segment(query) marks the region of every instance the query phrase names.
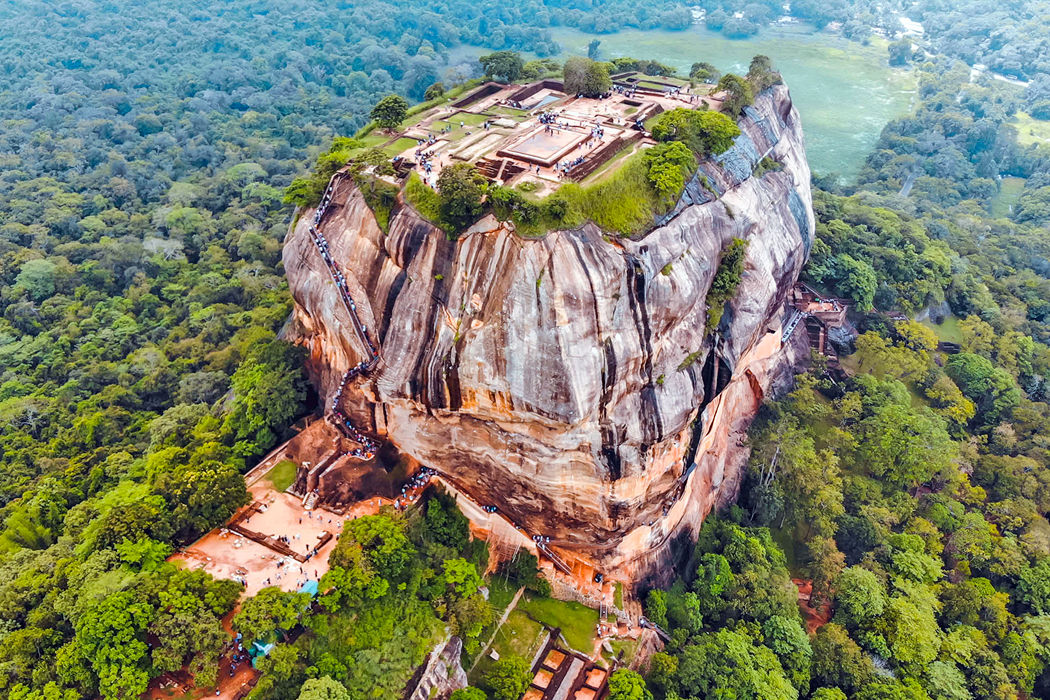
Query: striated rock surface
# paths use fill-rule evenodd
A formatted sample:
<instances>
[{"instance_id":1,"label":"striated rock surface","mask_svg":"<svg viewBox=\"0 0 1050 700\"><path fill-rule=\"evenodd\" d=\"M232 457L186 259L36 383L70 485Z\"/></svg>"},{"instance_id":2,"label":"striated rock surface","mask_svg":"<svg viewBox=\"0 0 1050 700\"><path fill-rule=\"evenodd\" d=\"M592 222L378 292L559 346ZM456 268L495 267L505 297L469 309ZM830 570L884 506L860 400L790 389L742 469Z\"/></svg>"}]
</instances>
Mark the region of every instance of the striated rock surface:
<instances>
[{"instance_id":1,"label":"striated rock surface","mask_svg":"<svg viewBox=\"0 0 1050 700\"><path fill-rule=\"evenodd\" d=\"M511 225L488 217L453 242L406 205L396 207L385 235L350 179L336 177L333 200L321 224L335 261L342 266L360 317L381 348L381 360L368 377L349 385L341 401L357 426L388 438L399 450L442 472L481 503L493 504L531 533L546 534L562 549L637 580L657 572L674 542L688 540L711 508L735 498L746 452L740 440L766 392L788 375L791 362L808 352L802 332L782 348L781 329L786 320L785 301L807 256L813 233L809 171L799 119L784 85L761 94L739 123L743 132L730 152L703 164L674 211L637 241L606 235L593 224L531 240L516 236ZM309 236L313 211L302 212L285 243L284 263L296 303L289 336L310 349L312 377L329 406L344 372L367 354ZM705 333L706 298L722 250L735 236L749 241L743 279L715 334ZM754 177L753 168L766 154L783 167Z\"/></svg>"}]
</instances>

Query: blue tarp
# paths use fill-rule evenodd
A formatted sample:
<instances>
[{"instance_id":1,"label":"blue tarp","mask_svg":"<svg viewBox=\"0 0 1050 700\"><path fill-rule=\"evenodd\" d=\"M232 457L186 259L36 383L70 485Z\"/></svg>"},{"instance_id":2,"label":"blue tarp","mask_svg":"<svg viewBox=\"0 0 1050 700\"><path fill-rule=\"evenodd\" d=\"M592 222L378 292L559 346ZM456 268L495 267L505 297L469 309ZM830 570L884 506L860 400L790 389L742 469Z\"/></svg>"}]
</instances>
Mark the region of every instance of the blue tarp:
<instances>
[{"instance_id":1,"label":"blue tarp","mask_svg":"<svg viewBox=\"0 0 1050 700\"><path fill-rule=\"evenodd\" d=\"M256 667L257 661L261 658L267 656L273 649L276 646L275 643L265 643L255 642L250 649L249 652L252 657L252 663L253 667Z\"/></svg>"},{"instance_id":2,"label":"blue tarp","mask_svg":"<svg viewBox=\"0 0 1050 700\"><path fill-rule=\"evenodd\" d=\"M314 580L308 580L303 586L298 589L298 592L303 593L307 593L313 597L317 595L318 591L318 581Z\"/></svg>"}]
</instances>

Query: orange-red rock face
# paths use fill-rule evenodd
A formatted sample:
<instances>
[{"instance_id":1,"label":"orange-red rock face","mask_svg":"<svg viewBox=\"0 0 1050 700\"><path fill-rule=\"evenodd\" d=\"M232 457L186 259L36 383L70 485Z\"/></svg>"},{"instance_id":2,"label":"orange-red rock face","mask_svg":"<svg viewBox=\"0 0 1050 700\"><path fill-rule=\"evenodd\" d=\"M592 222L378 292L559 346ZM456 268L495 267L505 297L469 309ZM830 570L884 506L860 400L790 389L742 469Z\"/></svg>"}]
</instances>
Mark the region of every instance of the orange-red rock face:
<instances>
[{"instance_id":1,"label":"orange-red rock face","mask_svg":"<svg viewBox=\"0 0 1050 700\"><path fill-rule=\"evenodd\" d=\"M784 86L762 94L740 124L744 134L718 162L706 161L673 214L640 240L611 239L593 225L522 240L508 225L487 217L453 243L407 205L395 209L385 235L349 179L337 179L332 202L320 226L345 274L360 317L381 346L382 360L366 381L346 394L356 424L386 436L403 452L450 475L480 502L495 505L529 530L633 579L652 572L672 541L684 533L693 535L709 509L735 497L746 452L740 441L763 396L805 348L780 348L784 303L806 257L813 232L809 179L800 123ZM296 303L290 336L311 351L311 373L328 405L343 373L365 355L308 232L312 212L304 212L285 241L284 262ZM744 277L716 335L705 333L706 297L722 250L735 236L749 241ZM766 154L784 167L753 178L753 166Z\"/></svg>"}]
</instances>

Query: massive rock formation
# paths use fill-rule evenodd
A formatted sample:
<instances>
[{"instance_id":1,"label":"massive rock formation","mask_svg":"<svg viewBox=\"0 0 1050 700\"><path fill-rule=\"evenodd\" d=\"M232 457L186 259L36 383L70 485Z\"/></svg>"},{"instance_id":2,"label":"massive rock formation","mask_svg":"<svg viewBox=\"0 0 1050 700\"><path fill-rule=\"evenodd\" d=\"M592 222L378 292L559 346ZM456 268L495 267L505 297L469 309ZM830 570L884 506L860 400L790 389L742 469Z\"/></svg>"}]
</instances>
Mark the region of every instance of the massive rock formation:
<instances>
[{"instance_id":1,"label":"massive rock formation","mask_svg":"<svg viewBox=\"0 0 1050 700\"><path fill-rule=\"evenodd\" d=\"M358 426L389 439L399 450L436 469L481 503L493 504L532 533L543 533L562 548L635 580L653 572L679 535L694 533L709 509L735 497L746 452L740 441L764 395L806 347L801 332L782 348L785 300L806 258L813 233L808 167L800 122L785 85L763 92L739 123L743 132L729 152L703 164L674 211L645 236L631 240L608 235L591 224L529 240L517 236L510 225L488 217L453 242L406 204L396 206L385 234L350 179L336 176L332 201L320 223L335 261L343 268L360 318L381 347L381 361L367 377L350 385L340 401ZM313 211L304 211L288 235L283 258L296 304L289 335L311 351L311 375L329 406L345 371L367 355L309 234ZM749 241L744 275L716 333L705 333L706 298L722 250L735 236ZM781 166L755 176L754 168L766 155Z\"/></svg>"}]
</instances>

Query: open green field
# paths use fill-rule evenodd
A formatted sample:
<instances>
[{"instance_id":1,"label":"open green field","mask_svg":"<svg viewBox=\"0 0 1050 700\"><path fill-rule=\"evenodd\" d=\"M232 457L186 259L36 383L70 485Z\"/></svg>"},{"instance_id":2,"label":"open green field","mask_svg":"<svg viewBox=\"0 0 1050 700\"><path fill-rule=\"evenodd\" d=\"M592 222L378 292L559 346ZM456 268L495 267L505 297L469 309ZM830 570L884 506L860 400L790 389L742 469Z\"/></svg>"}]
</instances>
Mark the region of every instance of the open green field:
<instances>
[{"instance_id":1,"label":"open green field","mask_svg":"<svg viewBox=\"0 0 1050 700\"><path fill-rule=\"evenodd\" d=\"M390 134L384 131L378 129L374 129L359 140L363 143L363 148L370 148L382 145L384 143L391 138Z\"/></svg>"},{"instance_id":2,"label":"open green field","mask_svg":"<svg viewBox=\"0 0 1050 700\"><path fill-rule=\"evenodd\" d=\"M599 612L574 601L569 602L548 598L531 598L523 597L519 602L515 612L522 611L528 614L531 618L551 627L559 629L571 648L588 654L592 647L599 618Z\"/></svg>"},{"instance_id":3,"label":"open green field","mask_svg":"<svg viewBox=\"0 0 1050 700\"><path fill-rule=\"evenodd\" d=\"M942 324L936 324L928 320L923 322L924 325L933 330L940 342L958 343L962 343L962 333L959 327L959 318L953 315L946 318Z\"/></svg>"},{"instance_id":4,"label":"open green field","mask_svg":"<svg viewBox=\"0 0 1050 700\"><path fill-rule=\"evenodd\" d=\"M290 460L284 460L276 464L266 475L266 479L271 485L274 490L282 492L289 488L295 480L297 469L296 463Z\"/></svg>"},{"instance_id":5,"label":"open green field","mask_svg":"<svg viewBox=\"0 0 1050 700\"><path fill-rule=\"evenodd\" d=\"M1024 112L1018 111L1010 124L1017 130L1017 141L1022 146L1050 144L1050 121L1036 119Z\"/></svg>"},{"instance_id":6,"label":"open green field","mask_svg":"<svg viewBox=\"0 0 1050 700\"><path fill-rule=\"evenodd\" d=\"M621 665L628 666L631 662L637 653L639 645L639 640L623 639L614 639L609 642L613 651L611 655L607 652L603 652L603 657L610 662L620 658Z\"/></svg>"},{"instance_id":7,"label":"open green field","mask_svg":"<svg viewBox=\"0 0 1050 700\"><path fill-rule=\"evenodd\" d=\"M491 607L495 610L502 612L512 600L517 590L517 586L508 582L500 576L493 576L490 580L487 585L489 589L489 596L488 600Z\"/></svg>"},{"instance_id":8,"label":"open green field","mask_svg":"<svg viewBox=\"0 0 1050 700\"><path fill-rule=\"evenodd\" d=\"M461 113L453 115L449 119L438 120L432 123L430 127L431 131L440 131L450 126L454 129L474 127L481 125L492 117L481 114Z\"/></svg>"},{"instance_id":9,"label":"open green field","mask_svg":"<svg viewBox=\"0 0 1050 700\"><path fill-rule=\"evenodd\" d=\"M506 656L518 655L530 661L539 649L544 633L543 626L529 617L526 613L521 610L519 601L519 607L512 611L497 633L491 647L502 658ZM472 685L477 684L486 674L494 662L487 653L478 662L469 676Z\"/></svg>"},{"instance_id":10,"label":"open green field","mask_svg":"<svg viewBox=\"0 0 1050 700\"><path fill-rule=\"evenodd\" d=\"M479 637L482 644L486 644L492 636L500 617L511 602L517 590L517 586L508 582L500 576L493 576L486 582L489 590L488 603L493 613L493 621L484 627ZM463 655L463 664L466 669L470 668L481 649L474 653L468 653L465 648Z\"/></svg>"},{"instance_id":11,"label":"open green field","mask_svg":"<svg viewBox=\"0 0 1050 700\"><path fill-rule=\"evenodd\" d=\"M1017 177L1005 177L1001 179L999 193L991 200L991 216L998 218L1008 218L1012 213L1014 207L1017 203L1024 188L1026 179Z\"/></svg>"},{"instance_id":12,"label":"open green field","mask_svg":"<svg viewBox=\"0 0 1050 700\"><path fill-rule=\"evenodd\" d=\"M753 54L767 54L782 72L801 116L807 139L807 150L811 166L816 174L836 173L849 178L857 173L886 123L909 110L915 90L915 75L910 71L889 67L885 45L866 46L824 33L813 33L805 27L763 29L755 38L732 40L700 27L681 32L636 30L597 36L562 28L552 30L553 37L561 44L565 55L585 55L588 42L595 38L601 39L600 56L604 59L622 56L653 59L675 67L682 74L687 74L693 62L708 61L723 71L745 73Z\"/></svg>"},{"instance_id":13,"label":"open green field","mask_svg":"<svg viewBox=\"0 0 1050 700\"><path fill-rule=\"evenodd\" d=\"M384 152L388 155L392 157L397 155L416 145L417 141L411 138L403 137L384 147Z\"/></svg>"},{"instance_id":14,"label":"open green field","mask_svg":"<svg viewBox=\"0 0 1050 700\"><path fill-rule=\"evenodd\" d=\"M616 153L589 175L579 182L581 185L586 187L602 181L609 173L619 168L625 160L638 150L637 145L630 145L625 147Z\"/></svg>"},{"instance_id":15,"label":"open green field","mask_svg":"<svg viewBox=\"0 0 1050 700\"><path fill-rule=\"evenodd\" d=\"M636 83L637 86L651 89L662 90L666 89L665 83L669 83L680 86L685 85L689 82L683 79L678 79L667 77L661 77L657 80L641 80Z\"/></svg>"}]
</instances>

